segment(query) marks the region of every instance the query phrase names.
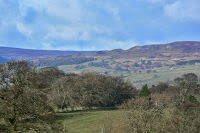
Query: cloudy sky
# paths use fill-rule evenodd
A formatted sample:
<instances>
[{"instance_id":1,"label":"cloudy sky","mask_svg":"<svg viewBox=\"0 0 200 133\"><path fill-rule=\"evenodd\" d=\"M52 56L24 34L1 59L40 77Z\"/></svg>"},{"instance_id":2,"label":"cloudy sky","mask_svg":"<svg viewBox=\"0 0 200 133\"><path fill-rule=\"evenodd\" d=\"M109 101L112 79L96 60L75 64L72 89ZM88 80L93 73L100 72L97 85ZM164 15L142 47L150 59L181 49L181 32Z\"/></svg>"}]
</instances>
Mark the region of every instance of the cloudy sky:
<instances>
[{"instance_id":1,"label":"cloudy sky","mask_svg":"<svg viewBox=\"0 0 200 133\"><path fill-rule=\"evenodd\" d=\"M157 43L164 43L183 40L187 40L200 41L200 0L0 0L0 46L4 46L24 48L41 49L77 50L105 50L117 48L127 49L136 45L152 44Z\"/></svg>"}]
</instances>

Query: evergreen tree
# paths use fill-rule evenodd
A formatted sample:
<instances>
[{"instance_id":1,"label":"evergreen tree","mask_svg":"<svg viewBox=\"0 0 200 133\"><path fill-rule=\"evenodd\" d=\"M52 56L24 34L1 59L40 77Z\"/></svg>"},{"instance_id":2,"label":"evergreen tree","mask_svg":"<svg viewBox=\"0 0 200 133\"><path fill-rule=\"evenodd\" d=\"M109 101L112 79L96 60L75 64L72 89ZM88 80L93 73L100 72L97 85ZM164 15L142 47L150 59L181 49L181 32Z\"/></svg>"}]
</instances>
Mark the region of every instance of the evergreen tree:
<instances>
[{"instance_id":1,"label":"evergreen tree","mask_svg":"<svg viewBox=\"0 0 200 133\"><path fill-rule=\"evenodd\" d=\"M143 86L139 94L140 97L142 97L150 95L150 90L148 88L147 84Z\"/></svg>"}]
</instances>

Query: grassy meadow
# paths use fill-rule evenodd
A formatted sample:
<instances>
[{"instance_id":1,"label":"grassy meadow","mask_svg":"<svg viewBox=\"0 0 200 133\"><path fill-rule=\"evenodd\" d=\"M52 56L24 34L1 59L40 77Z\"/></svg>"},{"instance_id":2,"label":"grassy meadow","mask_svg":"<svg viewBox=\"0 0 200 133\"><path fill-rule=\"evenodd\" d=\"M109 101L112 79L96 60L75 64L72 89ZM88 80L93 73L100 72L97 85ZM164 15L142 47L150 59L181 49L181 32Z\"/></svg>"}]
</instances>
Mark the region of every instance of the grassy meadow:
<instances>
[{"instance_id":1,"label":"grassy meadow","mask_svg":"<svg viewBox=\"0 0 200 133\"><path fill-rule=\"evenodd\" d=\"M165 67L155 68L149 73L147 73L147 69L141 70L141 73L132 71L128 73L129 72L123 71L118 71L111 69L102 68L98 67L92 67L88 65L91 62L87 62L87 63L80 64L85 66L85 68L78 70L74 69L76 65L71 65L59 66L59 69L62 70L67 73L80 73L84 71L88 71L92 72L103 73L101 74L107 73L107 75L115 76L119 76L123 75L124 79L126 79L130 80L133 85L138 88L140 88L145 84L147 84L150 88L152 85L156 85L160 82L166 82L171 83L175 77L178 77L184 74L189 73L194 73L198 75L200 75L200 64L192 65L177 66L173 68ZM98 62L98 61L99 60L95 61Z\"/></svg>"},{"instance_id":2,"label":"grassy meadow","mask_svg":"<svg viewBox=\"0 0 200 133\"><path fill-rule=\"evenodd\" d=\"M106 127L104 126L109 126L109 123L108 125L104 125L107 121L112 119L112 121L116 121L114 120L119 119L123 116L123 111L117 110L111 110L109 111L88 111L68 113L59 113L60 118L61 120L64 124L67 131L67 132L72 133L88 133L101 132L101 128L103 129ZM110 124L112 124L111 122Z\"/></svg>"}]
</instances>

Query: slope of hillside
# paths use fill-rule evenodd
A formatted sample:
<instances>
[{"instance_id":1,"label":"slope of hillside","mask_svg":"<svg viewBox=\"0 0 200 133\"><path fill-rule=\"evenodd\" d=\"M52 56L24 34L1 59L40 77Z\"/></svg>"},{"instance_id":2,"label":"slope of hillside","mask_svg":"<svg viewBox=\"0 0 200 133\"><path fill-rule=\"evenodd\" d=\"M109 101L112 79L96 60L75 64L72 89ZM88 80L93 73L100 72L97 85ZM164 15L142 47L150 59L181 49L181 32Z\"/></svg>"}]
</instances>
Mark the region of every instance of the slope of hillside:
<instances>
[{"instance_id":1,"label":"slope of hillside","mask_svg":"<svg viewBox=\"0 0 200 133\"><path fill-rule=\"evenodd\" d=\"M47 58L51 57L50 61L52 61L59 56L59 61L61 57L64 58L70 55L79 55L79 57L87 55L88 56L101 59L112 59L117 61L121 60L122 61L128 61L137 62L142 59L145 60L155 61L160 62L165 62L170 63L168 62L176 63L180 61L200 60L200 42L190 41L182 41L180 42L175 42L167 44L148 45L140 46L136 46L127 50L117 49L116 49L109 51L97 51L99 52L93 51L67 51L45 50L40 50L22 49L16 48L0 47L0 57L7 58L5 59L20 60L29 60L42 59L46 62L45 58Z\"/></svg>"},{"instance_id":2,"label":"slope of hillside","mask_svg":"<svg viewBox=\"0 0 200 133\"><path fill-rule=\"evenodd\" d=\"M16 48L4 47L0 47L0 56L8 59L19 60L24 60L35 59L51 57L63 56L72 55L76 55L89 54L93 54L96 52L92 51L66 51L50 50L39 50L23 49Z\"/></svg>"},{"instance_id":3,"label":"slope of hillside","mask_svg":"<svg viewBox=\"0 0 200 133\"><path fill-rule=\"evenodd\" d=\"M167 44L162 44L158 45L160 44L153 45L137 46L128 50L128 51L132 51L134 52L144 50L152 51L153 49L153 51L157 50L159 52L163 51L168 52L176 52L173 50L177 50L181 52L187 52L200 51L200 42L190 41L182 41L178 42L175 42Z\"/></svg>"},{"instance_id":4,"label":"slope of hillside","mask_svg":"<svg viewBox=\"0 0 200 133\"><path fill-rule=\"evenodd\" d=\"M50 68L50 66L57 67L55 66L70 65L76 65L81 64L87 62L93 61L96 59L92 57L88 57L84 55L70 55L68 56L62 56L54 57L44 58L40 59L32 60L34 65L40 67L45 67L49 66Z\"/></svg>"},{"instance_id":5,"label":"slope of hillside","mask_svg":"<svg viewBox=\"0 0 200 133\"><path fill-rule=\"evenodd\" d=\"M35 65L40 67L55 66L67 73L78 73L84 71L92 71L106 75L119 76L123 78L128 79L138 87L146 83L149 85L155 84L161 80L164 81L170 81L173 75L177 70L176 76L180 76L180 74L184 74L186 71L191 72L195 71L199 75L200 51L200 42L194 42L188 41L186 42L176 42L167 44L153 45L138 46L128 49L129 50L116 49L109 51L90 52L68 51L53 51L37 50L33 50L10 48L0 47L0 62L4 62L8 60L4 57L11 59L22 60L32 60Z\"/></svg>"},{"instance_id":6,"label":"slope of hillside","mask_svg":"<svg viewBox=\"0 0 200 133\"><path fill-rule=\"evenodd\" d=\"M141 58L149 60L158 61L176 61L189 60L200 59L200 42L188 41L182 41L180 42L175 42L167 44L153 45L138 46L125 50L117 49L106 52L108 53L99 54L99 56L105 56L110 57L114 59L118 59L135 60L141 59Z\"/></svg>"}]
</instances>

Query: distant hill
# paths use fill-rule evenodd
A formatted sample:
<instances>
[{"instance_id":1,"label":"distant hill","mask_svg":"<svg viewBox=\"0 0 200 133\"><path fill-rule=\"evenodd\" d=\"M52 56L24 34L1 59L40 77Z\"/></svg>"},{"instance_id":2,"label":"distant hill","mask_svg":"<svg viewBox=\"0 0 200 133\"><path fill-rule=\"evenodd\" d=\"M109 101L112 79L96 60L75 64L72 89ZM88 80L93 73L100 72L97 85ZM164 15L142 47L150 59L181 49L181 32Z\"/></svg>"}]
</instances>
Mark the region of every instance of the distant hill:
<instances>
[{"instance_id":1,"label":"distant hill","mask_svg":"<svg viewBox=\"0 0 200 133\"><path fill-rule=\"evenodd\" d=\"M40 50L24 49L17 48L5 47L0 47L0 57L8 59L17 60L28 60L45 58L50 57L64 56L73 55L78 55L93 54L96 52L92 51L66 51L50 50Z\"/></svg>"},{"instance_id":2,"label":"distant hill","mask_svg":"<svg viewBox=\"0 0 200 133\"><path fill-rule=\"evenodd\" d=\"M0 55L2 62L4 62L9 59L10 60L34 60L37 65L41 66L45 66L45 64L49 66L53 65L54 66L72 64L78 64L82 62L94 60L92 59L110 59L118 61L126 61L137 62L141 60L141 59L146 60L148 60L156 62L169 63L169 62L174 63L180 62L183 64L188 62L189 61L198 62L200 59L200 42L194 41L179 41L181 42L176 42L165 44L157 44L140 46L136 46L127 50L117 49L112 50L108 51L69 51L47 50L38 50L24 49L4 47L0 47ZM74 60L70 59L72 55L79 55L72 59Z\"/></svg>"},{"instance_id":3,"label":"distant hill","mask_svg":"<svg viewBox=\"0 0 200 133\"><path fill-rule=\"evenodd\" d=\"M114 59L136 60L137 60L141 58L149 60L158 61L176 61L200 59L200 42L190 41L182 41L180 42L175 42L167 44L160 44L152 45L138 46L131 48L127 50L117 49L106 52L102 52L98 53L97 52L98 56L103 56L110 57Z\"/></svg>"}]
</instances>

